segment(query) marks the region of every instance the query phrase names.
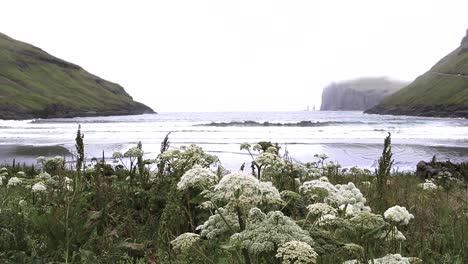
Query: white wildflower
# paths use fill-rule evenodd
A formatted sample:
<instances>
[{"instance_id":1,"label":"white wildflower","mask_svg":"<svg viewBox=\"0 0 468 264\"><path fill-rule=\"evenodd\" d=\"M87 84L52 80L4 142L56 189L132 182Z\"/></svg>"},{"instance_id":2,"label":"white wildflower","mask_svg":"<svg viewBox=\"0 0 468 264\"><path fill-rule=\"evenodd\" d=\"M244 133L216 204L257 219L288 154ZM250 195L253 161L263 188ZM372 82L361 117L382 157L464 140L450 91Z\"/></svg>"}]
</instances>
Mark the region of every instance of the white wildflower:
<instances>
[{"instance_id":1,"label":"white wildflower","mask_svg":"<svg viewBox=\"0 0 468 264\"><path fill-rule=\"evenodd\" d=\"M307 206L307 208L310 213L311 214L315 216L320 216L329 214L334 215L338 214L337 213L337 210L331 206L325 203L315 203Z\"/></svg>"},{"instance_id":2,"label":"white wildflower","mask_svg":"<svg viewBox=\"0 0 468 264\"><path fill-rule=\"evenodd\" d=\"M240 243L241 247L246 249L251 253L255 255L263 253L272 253L275 251L276 245L280 245L293 240L301 241L311 245L314 243L308 232L302 229L291 219L279 211L273 211L265 214L258 208L252 208L249 212L249 214L245 230L231 236L231 241Z\"/></svg>"},{"instance_id":3,"label":"white wildflower","mask_svg":"<svg viewBox=\"0 0 468 264\"><path fill-rule=\"evenodd\" d=\"M323 226L336 219L337 218L336 215L330 214L325 214L327 215L322 215L316 222L319 226Z\"/></svg>"},{"instance_id":4,"label":"white wildflower","mask_svg":"<svg viewBox=\"0 0 468 264\"><path fill-rule=\"evenodd\" d=\"M318 255L312 247L306 243L299 241L289 241L281 246L277 251L276 258L282 259L282 264L315 264L317 259Z\"/></svg>"},{"instance_id":5,"label":"white wildflower","mask_svg":"<svg viewBox=\"0 0 468 264\"><path fill-rule=\"evenodd\" d=\"M39 183L34 184L31 189L33 193L42 193L46 191L47 189L45 185L41 182L37 182Z\"/></svg>"},{"instance_id":6,"label":"white wildflower","mask_svg":"<svg viewBox=\"0 0 468 264\"><path fill-rule=\"evenodd\" d=\"M376 230L381 229L386 226L387 223L386 223L381 215L374 214L370 212L360 212L353 216L349 219L349 223L360 233L363 233L370 234Z\"/></svg>"},{"instance_id":7,"label":"white wildflower","mask_svg":"<svg viewBox=\"0 0 468 264\"><path fill-rule=\"evenodd\" d=\"M213 198L216 200L227 202L231 205L246 209L248 209L260 204L277 204L281 199L278 191L271 183L265 182L261 182L252 175L239 172L229 174L223 177L215 187Z\"/></svg>"},{"instance_id":8,"label":"white wildflower","mask_svg":"<svg viewBox=\"0 0 468 264\"><path fill-rule=\"evenodd\" d=\"M397 205L387 209L384 213L384 218L388 220L399 224L406 225L408 224L410 220L414 218L414 215L410 214L405 207L401 207Z\"/></svg>"},{"instance_id":9,"label":"white wildflower","mask_svg":"<svg viewBox=\"0 0 468 264\"><path fill-rule=\"evenodd\" d=\"M222 237L227 234L232 234L232 232L239 232L240 228L237 215L232 212L227 210L223 208L218 208L215 214L210 216L208 220L204 224L197 227L196 230L201 230L200 235L210 240L215 240ZM223 216L221 218L220 212ZM227 226L226 222L229 224Z\"/></svg>"},{"instance_id":10,"label":"white wildflower","mask_svg":"<svg viewBox=\"0 0 468 264\"><path fill-rule=\"evenodd\" d=\"M274 165L282 162L279 156L275 153L268 152L264 152L257 156L257 158L255 160L256 163L262 165Z\"/></svg>"},{"instance_id":11,"label":"white wildflower","mask_svg":"<svg viewBox=\"0 0 468 264\"><path fill-rule=\"evenodd\" d=\"M352 182L348 182L350 183L341 185L339 184L335 186L338 189L339 193L337 197L339 201L339 208L343 211L346 207L346 216L351 216L363 211L371 212L371 207L365 206L366 200L360 190Z\"/></svg>"},{"instance_id":12,"label":"white wildflower","mask_svg":"<svg viewBox=\"0 0 468 264\"><path fill-rule=\"evenodd\" d=\"M25 177L25 173L23 171L19 171L15 174L19 177Z\"/></svg>"},{"instance_id":13,"label":"white wildflower","mask_svg":"<svg viewBox=\"0 0 468 264\"><path fill-rule=\"evenodd\" d=\"M332 184L327 181L321 180L317 180L305 181L299 189L299 190L302 194L311 195L309 194L315 195L316 192L322 190L322 191L326 191L326 196L324 200L326 203L331 204L339 204L340 202L339 192L337 188Z\"/></svg>"},{"instance_id":14,"label":"white wildflower","mask_svg":"<svg viewBox=\"0 0 468 264\"><path fill-rule=\"evenodd\" d=\"M335 186L339 191L341 196L340 198L343 199L339 202L342 204L349 204L347 203L354 204L360 203L365 204L366 202L366 198L364 198L360 190L351 182L347 183L349 184L345 184L341 185L339 184Z\"/></svg>"},{"instance_id":15,"label":"white wildflower","mask_svg":"<svg viewBox=\"0 0 468 264\"><path fill-rule=\"evenodd\" d=\"M1 169L0 167L0 173L4 174L2 173L8 173L8 169L6 167L2 167Z\"/></svg>"},{"instance_id":16,"label":"white wildflower","mask_svg":"<svg viewBox=\"0 0 468 264\"><path fill-rule=\"evenodd\" d=\"M243 143L241 143L240 146L240 150L247 149L247 150L250 149L251 145L249 143L245 142Z\"/></svg>"},{"instance_id":17,"label":"white wildflower","mask_svg":"<svg viewBox=\"0 0 468 264\"><path fill-rule=\"evenodd\" d=\"M133 147L131 148L125 152L123 156L126 157L141 157L143 154L142 150L140 148L136 147Z\"/></svg>"},{"instance_id":18,"label":"white wildflower","mask_svg":"<svg viewBox=\"0 0 468 264\"><path fill-rule=\"evenodd\" d=\"M183 252L189 249L200 240L200 235L193 233L191 233L187 232L180 235L172 241L171 240L171 244L175 250L179 250Z\"/></svg>"},{"instance_id":19,"label":"white wildflower","mask_svg":"<svg viewBox=\"0 0 468 264\"><path fill-rule=\"evenodd\" d=\"M192 169L188 170L181 178L177 185L177 189L182 190L186 190L192 188L196 188L207 189L211 187L216 184L217 180L217 176L209 170L198 165L194 165Z\"/></svg>"},{"instance_id":20,"label":"white wildflower","mask_svg":"<svg viewBox=\"0 0 468 264\"><path fill-rule=\"evenodd\" d=\"M438 186L432 182L433 181L427 179L424 183L418 184L418 187L422 188L423 190L427 190L429 191L438 189Z\"/></svg>"},{"instance_id":21,"label":"white wildflower","mask_svg":"<svg viewBox=\"0 0 468 264\"><path fill-rule=\"evenodd\" d=\"M272 146L270 146L270 148L269 146L265 152L271 153L275 154L278 153L278 149L276 147Z\"/></svg>"},{"instance_id":22,"label":"white wildflower","mask_svg":"<svg viewBox=\"0 0 468 264\"><path fill-rule=\"evenodd\" d=\"M259 185L258 185L260 192L262 200L262 203L267 204L278 204L282 202L281 196L279 192L275 186L270 182L267 182L259 181Z\"/></svg>"},{"instance_id":23,"label":"white wildflower","mask_svg":"<svg viewBox=\"0 0 468 264\"><path fill-rule=\"evenodd\" d=\"M10 178L7 184L8 187L12 186L16 186L21 184L22 182L22 180L16 177L11 177L13 178Z\"/></svg>"},{"instance_id":24,"label":"white wildflower","mask_svg":"<svg viewBox=\"0 0 468 264\"><path fill-rule=\"evenodd\" d=\"M423 263L420 259L412 257L403 257L399 254L389 254L385 256L384 257L371 260L368 261L369 264L406 264L419 263ZM360 261L356 260L351 260L343 262L343 264L357 264L361 263Z\"/></svg>"}]
</instances>

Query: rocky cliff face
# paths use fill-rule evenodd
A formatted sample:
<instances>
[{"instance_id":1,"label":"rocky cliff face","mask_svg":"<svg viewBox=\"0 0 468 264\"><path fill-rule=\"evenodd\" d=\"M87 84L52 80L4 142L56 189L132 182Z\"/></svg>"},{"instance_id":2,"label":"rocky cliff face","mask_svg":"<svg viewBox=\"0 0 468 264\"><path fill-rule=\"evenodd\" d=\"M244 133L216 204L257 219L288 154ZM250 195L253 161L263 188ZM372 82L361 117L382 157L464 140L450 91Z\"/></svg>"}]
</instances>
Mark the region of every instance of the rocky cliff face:
<instances>
[{"instance_id":1,"label":"rocky cliff face","mask_svg":"<svg viewBox=\"0 0 468 264\"><path fill-rule=\"evenodd\" d=\"M468 51L468 28L466 31L466 34L464 38L462 39L460 47L461 51L459 52L464 52Z\"/></svg>"},{"instance_id":2,"label":"rocky cliff face","mask_svg":"<svg viewBox=\"0 0 468 264\"><path fill-rule=\"evenodd\" d=\"M362 79L355 80L339 83L333 83L325 88L324 89L322 95L322 104L320 110L329 111L364 111L376 105L386 96L396 91L404 86L405 84L401 82L393 81L383 78L364 78Z\"/></svg>"}]
</instances>

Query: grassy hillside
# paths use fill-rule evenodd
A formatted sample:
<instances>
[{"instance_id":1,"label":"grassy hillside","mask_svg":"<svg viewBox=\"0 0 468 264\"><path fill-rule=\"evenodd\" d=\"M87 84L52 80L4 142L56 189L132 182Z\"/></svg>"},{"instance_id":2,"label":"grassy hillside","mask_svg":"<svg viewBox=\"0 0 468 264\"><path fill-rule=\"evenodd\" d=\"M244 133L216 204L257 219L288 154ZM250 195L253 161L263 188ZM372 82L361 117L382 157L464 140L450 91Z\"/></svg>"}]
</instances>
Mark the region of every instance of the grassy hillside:
<instances>
[{"instance_id":1,"label":"grassy hillside","mask_svg":"<svg viewBox=\"0 0 468 264\"><path fill-rule=\"evenodd\" d=\"M52 56L37 47L18 41L0 33L0 119L18 119L38 117L62 117L104 115L136 114L153 111L150 108L133 100L120 85L106 81L85 71L80 67Z\"/></svg>"},{"instance_id":2,"label":"grassy hillside","mask_svg":"<svg viewBox=\"0 0 468 264\"><path fill-rule=\"evenodd\" d=\"M369 113L388 114L398 114L428 116L457 117L468 117L468 50L466 47L468 43L466 36L461 46L442 59L427 72L420 76L413 82L403 89L385 98L382 103L373 108L368 111Z\"/></svg>"}]
</instances>

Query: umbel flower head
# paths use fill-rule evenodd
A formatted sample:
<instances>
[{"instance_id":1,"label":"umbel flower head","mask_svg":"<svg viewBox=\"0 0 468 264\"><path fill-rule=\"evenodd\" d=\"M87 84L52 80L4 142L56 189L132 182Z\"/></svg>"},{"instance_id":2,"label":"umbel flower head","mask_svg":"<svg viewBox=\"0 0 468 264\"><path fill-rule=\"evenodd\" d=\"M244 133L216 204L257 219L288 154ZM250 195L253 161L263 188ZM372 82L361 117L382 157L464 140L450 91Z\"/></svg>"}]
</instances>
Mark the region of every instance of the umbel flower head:
<instances>
[{"instance_id":1,"label":"umbel flower head","mask_svg":"<svg viewBox=\"0 0 468 264\"><path fill-rule=\"evenodd\" d=\"M141 157L143 154L142 150L140 148L136 147L132 147L123 154L124 157Z\"/></svg>"},{"instance_id":2,"label":"umbel flower head","mask_svg":"<svg viewBox=\"0 0 468 264\"><path fill-rule=\"evenodd\" d=\"M422 188L423 190L427 190L429 191L438 189L438 186L432 181L428 179L426 179L424 183L418 184L418 187Z\"/></svg>"},{"instance_id":3,"label":"umbel flower head","mask_svg":"<svg viewBox=\"0 0 468 264\"><path fill-rule=\"evenodd\" d=\"M22 180L17 177L13 177L11 178L10 178L7 184L7 187L16 186L21 184L22 182Z\"/></svg>"},{"instance_id":4,"label":"umbel flower head","mask_svg":"<svg viewBox=\"0 0 468 264\"><path fill-rule=\"evenodd\" d=\"M182 190L186 190L192 188L196 188L207 189L215 185L218 179L216 175L209 170L198 165L195 165L183 175L177 185L177 189Z\"/></svg>"},{"instance_id":5,"label":"umbel flower head","mask_svg":"<svg viewBox=\"0 0 468 264\"><path fill-rule=\"evenodd\" d=\"M275 245L282 245L285 243L293 240L305 242L306 244L313 245L313 241L308 232L299 227L294 221L279 211L274 211L264 214L259 208L252 208L249 213L246 228L244 231L235 234L231 236L231 241L238 244L243 248L247 249L251 254L269 253L273 253L276 249Z\"/></svg>"},{"instance_id":6,"label":"umbel flower head","mask_svg":"<svg viewBox=\"0 0 468 264\"><path fill-rule=\"evenodd\" d=\"M321 216L330 214L331 215L335 215L337 214L337 210L331 206L325 203L315 203L307 206L307 208L311 215L316 216Z\"/></svg>"},{"instance_id":7,"label":"umbel flower head","mask_svg":"<svg viewBox=\"0 0 468 264\"><path fill-rule=\"evenodd\" d=\"M349 221L355 229L360 231L363 233L368 233L374 230L384 227L386 223L381 215L374 214L370 212L359 212L351 218L350 217Z\"/></svg>"},{"instance_id":8,"label":"umbel flower head","mask_svg":"<svg viewBox=\"0 0 468 264\"><path fill-rule=\"evenodd\" d=\"M339 205L340 201L339 192L337 188L327 180L329 179L325 177L322 177L318 180L305 181L299 189L300 192L305 195L312 194L316 193L316 191L325 191L326 195L324 201L329 204L335 205Z\"/></svg>"},{"instance_id":9,"label":"umbel flower head","mask_svg":"<svg viewBox=\"0 0 468 264\"><path fill-rule=\"evenodd\" d=\"M261 182L252 175L239 172L229 174L223 177L218 184L214 187L213 199L219 201L226 202L228 203L228 207L233 206L245 209L249 209L261 204L277 204L282 201L278 190L269 182Z\"/></svg>"},{"instance_id":10,"label":"umbel flower head","mask_svg":"<svg viewBox=\"0 0 468 264\"><path fill-rule=\"evenodd\" d=\"M34 184L31 189L33 193L42 193L46 191L47 189L45 185L41 182L37 182L39 183Z\"/></svg>"},{"instance_id":11,"label":"umbel flower head","mask_svg":"<svg viewBox=\"0 0 468 264\"><path fill-rule=\"evenodd\" d=\"M402 207L397 205L387 209L384 213L384 218L388 220L397 223L397 224L406 225L408 224L410 220L414 218L414 215L410 214L405 207Z\"/></svg>"},{"instance_id":12,"label":"umbel flower head","mask_svg":"<svg viewBox=\"0 0 468 264\"><path fill-rule=\"evenodd\" d=\"M420 259L412 257L403 257L399 254L389 254L383 257L370 260L368 262L369 264L373 263L374 264L408 264L423 263ZM357 260L350 260L348 261L343 262L343 264L356 264L363 263Z\"/></svg>"},{"instance_id":13,"label":"umbel flower head","mask_svg":"<svg viewBox=\"0 0 468 264\"><path fill-rule=\"evenodd\" d=\"M171 244L175 250L179 250L183 252L189 249L200 240L200 235L193 233L188 232L180 235L172 241L171 240Z\"/></svg>"},{"instance_id":14,"label":"umbel flower head","mask_svg":"<svg viewBox=\"0 0 468 264\"><path fill-rule=\"evenodd\" d=\"M298 241L289 241L282 245L277 251L276 257L282 259L282 264L315 264L317 259L318 255L310 245L304 242Z\"/></svg>"},{"instance_id":15,"label":"umbel flower head","mask_svg":"<svg viewBox=\"0 0 468 264\"><path fill-rule=\"evenodd\" d=\"M210 240L216 240L221 238L226 235L230 235L240 230L240 228L237 215L236 215L231 211L229 211L223 208L218 208L215 214L210 216L208 220L204 224L197 227L196 230L201 230L200 235ZM221 217L220 212L222 215Z\"/></svg>"}]
</instances>

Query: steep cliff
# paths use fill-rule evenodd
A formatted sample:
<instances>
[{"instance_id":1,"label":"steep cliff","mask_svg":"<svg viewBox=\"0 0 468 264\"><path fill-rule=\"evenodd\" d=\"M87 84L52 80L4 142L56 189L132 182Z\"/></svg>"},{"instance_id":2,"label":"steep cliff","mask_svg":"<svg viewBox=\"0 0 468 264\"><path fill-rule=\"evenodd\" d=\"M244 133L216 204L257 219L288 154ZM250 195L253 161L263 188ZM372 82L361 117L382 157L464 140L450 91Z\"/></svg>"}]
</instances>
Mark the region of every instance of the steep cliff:
<instances>
[{"instance_id":1,"label":"steep cliff","mask_svg":"<svg viewBox=\"0 0 468 264\"><path fill-rule=\"evenodd\" d=\"M383 77L375 78L369 77L371 78L364 78L337 83L333 83L323 89L322 96L321 111L362 111L371 108L377 104L386 96L395 92L405 86L407 83L388 79Z\"/></svg>"},{"instance_id":2,"label":"steep cliff","mask_svg":"<svg viewBox=\"0 0 468 264\"><path fill-rule=\"evenodd\" d=\"M153 113L152 109L133 100L120 85L102 79L87 72L79 66L65 61L50 55L42 50L29 44L18 41L0 33L0 119L18 119L41 118L87 116L108 115L123 115L147 113Z\"/></svg>"},{"instance_id":3,"label":"steep cliff","mask_svg":"<svg viewBox=\"0 0 468 264\"><path fill-rule=\"evenodd\" d=\"M403 89L386 98L379 104L367 111L368 113L383 114L424 116L445 117L461 117L468 118L468 29L466 35L462 40L459 47L442 59L427 72L420 76L413 82Z\"/></svg>"}]
</instances>

